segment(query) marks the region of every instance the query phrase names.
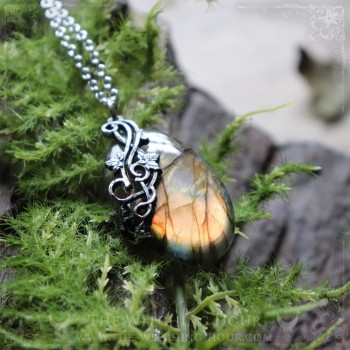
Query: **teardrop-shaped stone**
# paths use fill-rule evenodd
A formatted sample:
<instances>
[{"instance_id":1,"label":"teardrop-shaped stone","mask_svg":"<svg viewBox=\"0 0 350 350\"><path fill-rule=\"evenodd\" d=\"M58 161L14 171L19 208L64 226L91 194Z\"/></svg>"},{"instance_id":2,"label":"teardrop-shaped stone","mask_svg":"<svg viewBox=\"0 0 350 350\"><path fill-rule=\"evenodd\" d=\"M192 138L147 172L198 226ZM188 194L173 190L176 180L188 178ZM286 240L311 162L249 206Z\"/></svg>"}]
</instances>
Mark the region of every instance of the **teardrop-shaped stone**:
<instances>
[{"instance_id":1,"label":"teardrop-shaped stone","mask_svg":"<svg viewBox=\"0 0 350 350\"><path fill-rule=\"evenodd\" d=\"M191 149L185 149L182 144L164 134L153 131L142 131L142 136L150 141L143 149L147 152L160 154L159 163L162 173L156 187L156 193L157 197L154 211L151 221L151 233L166 246L167 251L182 260L198 262L209 264L222 257L232 243L234 235L234 216L232 203L222 183L213 173L202 159ZM114 158L122 151L122 147L116 143L109 152L108 159ZM108 182L113 179L113 173L108 170L107 177Z\"/></svg>"},{"instance_id":2,"label":"teardrop-shaped stone","mask_svg":"<svg viewBox=\"0 0 350 350\"><path fill-rule=\"evenodd\" d=\"M231 245L234 235L234 221L233 206L224 186L209 168L203 160L190 149L186 149L178 142L162 134L154 132L144 132L145 136L151 140L147 151L160 153L160 166L162 170L162 175L157 187L157 199L155 211L152 220L151 228L156 237L166 245L169 252L182 260L209 263L215 261L223 255Z\"/></svg>"}]
</instances>

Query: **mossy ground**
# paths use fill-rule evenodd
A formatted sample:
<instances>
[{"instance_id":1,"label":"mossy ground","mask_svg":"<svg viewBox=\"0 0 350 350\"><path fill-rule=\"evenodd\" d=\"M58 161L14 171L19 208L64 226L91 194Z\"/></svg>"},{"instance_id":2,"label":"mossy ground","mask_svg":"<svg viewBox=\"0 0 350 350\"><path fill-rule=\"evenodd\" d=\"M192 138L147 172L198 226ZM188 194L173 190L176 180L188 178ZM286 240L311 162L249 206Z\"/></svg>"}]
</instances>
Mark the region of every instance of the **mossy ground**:
<instances>
[{"instance_id":1,"label":"mossy ground","mask_svg":"<svg viewBox=\"0 0 350 350\"><path fill-rule=\"evenodd\" d=\"M293 316L324 305L324 298L335 300L350 288L349 284L335 290L322 286L310 289L297 285L303 267L296 265L285 271L277 264L260 268L249 268L244 261L238 261L236 275L230 276L216 268L208 272L198 267L191 270L186 286L187 317L190 323L190 337L184 342L175 314L169 273L170 258L157 256L146 262L108 221L112 206L98 197L95 184L102 182L103 161L110 142L101 136L100 127L106 120L106 112L94 99L82 81L72 62L60 48L58 42L45 23L37 1L0 0L1 33L2 37L0 66L1 132L10 139L1 155L15 164L17 194L25 203L20 214L5 218L1 241L18 247L17 254L1 264L15 270L15 278L2 286L0 337L5 349L116 349L123 348L152 349L168 348L179 349L210 349L226 344L239 348L252 349L261 346L242 335L261 331L263 325L270 325L279 317ZM83 23L96 43L109 72L120 90L119 112L145 128L160 122L165 111L181 107L184 88L179 82L178 73L165 61L165 53L158 44L159 32L155 19L159 9L155 7L142 26L134 28L128 19L113 18L106 1L87 0L78 10L72 9L79 23ZM269 173L255 175L250 192L235 200L237 226L270 216L263 209L263 204L272 197L286 193L290 188L286 183L286 177L294 173L313 173L317 168L308 165L282 164ZM226 128L214 143L202 145L202 154L223 180L227 180L225 169L225 158L234 151L234 136L247 117L243 115ZM340 323L341 319L327 332L306 348L315 349Z\"/></svg>"}]
</instances>

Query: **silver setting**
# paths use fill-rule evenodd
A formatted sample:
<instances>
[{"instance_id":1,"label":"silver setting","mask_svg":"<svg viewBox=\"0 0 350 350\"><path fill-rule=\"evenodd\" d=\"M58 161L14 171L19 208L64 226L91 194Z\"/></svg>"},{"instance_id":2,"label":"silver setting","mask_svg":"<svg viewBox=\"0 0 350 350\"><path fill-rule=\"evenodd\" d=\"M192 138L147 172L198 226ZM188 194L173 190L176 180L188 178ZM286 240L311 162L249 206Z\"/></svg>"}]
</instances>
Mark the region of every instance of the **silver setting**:
<instances>
[{"instance_id":1,"label":"silver setting","mask_svg":"<svg viewBox=\"0 0 350 350\"><path fill-rule=\"evenodd\" d=\"M56 37L60 39L61 46L67 51L67 55L72 58L76 67L81 71L81 77L87 84L97 100L108 108L112 115L113 119L102 126L102 133L114 137L120 150L113 157L105 162L106 167L114 176L108 187L109 194L118 203L118 209L115 216L122 225L138 237L140 232L142 236L147 236L156 202L156 193L155 186L161 173L159 165L159 153L147 152L141 148L148 144L149 140L142 132L134 122L116 116L116 109L119 91L113 85L112 78L106 74L106 66L100 59L94 43L89 37L88 32L80 26L63 6L61 1L55 0L41 0L40 4L55 33Z\"/></svg>"},{"instance_id":2,"label":"silver setting","mask_svg":"<svg viewBox=\"0 0 350 350\"><path fill-rule=\"evenodd\" d=\"M156 201L156 191L155 186L160 175L161 171L159 164L159 154L145 151L141 148L149 143L149 139L143 136L142 132L134 122L129 120L122 120L120 116L119 119L110 121L102 126L102 132L107 135L115 138L120 148L121 149L105 162L106 168L113 172L115 179L110 182L108 189L110 196L118 202L119 208L117 214L126 228L137 236L145 236L149 232L149 228Z\"/></svg>"},{"instance_id":3,"label":"silver setting","mask_svg":"<svg viewBox=\"0 0 350 350\"><path fill-rule=\"evenodd\" d=\"M104 65L99 58L99 54L95 49L95 45L92 40L88 38L88 32L82 28L79 24L75 23L75 20L63 6L61 1L55 0L41 0L40 5L44 11L45 17L50 21L50 25L55 31L55 36L61 40L61 46L66 49L67 55L73 59L77 68L81 71L83 80L85 80L93 93L96 99L110 110L113 116L115 114L115 110L118 100L118 90L112 86L112 78L106 74Z\"/></svg>"}]
</instances>

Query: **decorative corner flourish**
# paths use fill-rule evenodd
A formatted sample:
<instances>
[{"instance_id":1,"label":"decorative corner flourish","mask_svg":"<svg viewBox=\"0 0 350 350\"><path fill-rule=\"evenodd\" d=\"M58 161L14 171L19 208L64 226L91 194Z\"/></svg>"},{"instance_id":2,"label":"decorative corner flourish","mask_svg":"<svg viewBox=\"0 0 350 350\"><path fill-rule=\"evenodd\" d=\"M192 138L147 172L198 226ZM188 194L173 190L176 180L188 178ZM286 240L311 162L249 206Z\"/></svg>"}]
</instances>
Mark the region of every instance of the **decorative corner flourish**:
<instances>
[{"instance_id":1,"label":"decorative corner flourish","mask_svg":"<svg viewBox=\"0 0 350 350\"><path fill-rule=\"evenodd\" d=\"M295 17L293 18L309 17L310 29L308 36L313 41L327 40L328 41L335 41L333 48L333 56L342 62L341 67L340 77L337 77L337 84L342 90L342 109L345 110L345 74L348 62L348 55L345 46L345 10L344 6L336 5L327 5L323 4L315 5L316 4L303 5L295 3L286 3L272 6L253 6L239 5L238 9L258 9L263 13L269 15L279 15L285 18Z\"/></svg>"}]
</instances>

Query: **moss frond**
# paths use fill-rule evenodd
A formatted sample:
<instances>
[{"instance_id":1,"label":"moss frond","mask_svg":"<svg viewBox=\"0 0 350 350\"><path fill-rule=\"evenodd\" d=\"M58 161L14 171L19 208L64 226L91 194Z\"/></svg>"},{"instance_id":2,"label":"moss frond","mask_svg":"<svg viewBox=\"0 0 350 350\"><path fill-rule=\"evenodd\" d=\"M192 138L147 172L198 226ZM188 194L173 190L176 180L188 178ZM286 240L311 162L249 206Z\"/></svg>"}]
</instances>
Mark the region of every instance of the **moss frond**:
<instances>
[{"instance_id":1,"label":"moss frond","mask_svg":"<svg viewBox=\"0 0 350 350\"><path fill-rule=\"evenodd\" d=\"M260 344L240 337L273 324L280 316L297 315L324 305L324 299L335 300L350 289L350 283L331 290L327 285L309 288L297 284L303 268L299 264L284 270L279 264L260 268L251 268L243 261L238 261L235 275L205 272L192 274L186 285L186 302L189 309L185 316L190 322L188 339L181 338L181 329L176 319L168 263L161 260L143 261L116 227L112 228L108 223L112 205L104 202L97 184L103 183L103 160L110 141L101 137L100 126L106 121L106 112L92 97L69 58L59 48L58 41L47 27L36 0L28 0L24 6L22 0L0 0L1 45L0 50L0 133L10 139L6 146L1 145L1 156L11 157L17 172L16 186L25 202L23 210L15 217L7 217L1 231L0 242L17 248L17 253L1 262L1 268L13 269L16 276L1 286L0 339L6 349L118 349L122 348L151 349L210 349L227 344L232 347L255 350ZM156 21L161 5L157 4L142 23L136 27L128 18L119 18L116 32L107 0L85 0L83 5L72 9L77 20L87 29L96 43L109 72L121 91L119 112L145 127L161 121L165 110L181 107L184 88L175 69L166 62L164 50L160 44L161 36ZM292 186L286 178L295 173L312 173L318 169L308 165L282 164L266 174L257 174L252 181L251 190L238 199L235 206L238 225L267 217L262 205L270 199L288 192ZM225 159L235 151L235 135L248 116L266 111L253 112L235 120L218 136L215 143L203 145L202 151L206 160L224 180L226 175ZM314 349L340 324L340 320L321 337L308 346Z\"/></svg>"},{"instance_id":2,"label":"moss frond","mask_svg":"<svg viewBox=\"0 0 350 350\"><path fill-rule=\"evenodd\" d=\"M288 106L291 103L286 103L272 108L253 111L247 113L234 119L221 133L216 136L215 142L209 144L207 141L203 141L201 145L201 153L203 157L224 183L229 181L227 174L227 170L230 163L226 159L233 154L237 149L236 135L241 128L248 119L255 115L272 112L282 109Z\"/></svg>"},{"instance_id":3,"label":"moss frond","mask_svg":"<svg viewBox=\"0 0 350 350\"><path fill-rule=\"evenodd\" d=\"M1 46L0 75L0 98L4 101L1 107L0 122L2 133L11 136L14 140L8 150L9 154L23 164L20 175L20 188L27 197L34 197L40 193L62 192L63 185L72 194L76 189L76 178L83 178L86 185L92 187L96 180L104 176L94 159L104 159L109 142L101 137L100 126L106 121L106 111L94 100L71 61L60 48L57 39L43 21L40 7L36 6L34 15L37 19L35 34L25 32L22 26L13 26L12 39ZM169 109L181 105L184 88L181 84L173 84L179 74L165 61L165 53L159 44L159 29L156 23L156 17L159 12L158 5L149 13L143 25L135 27L128 18L123 19L120 28L110 34L109 22L103 19L108 11L107 2L88 1L75 14L77 19L93 30L89 31L99 44L98 48L106 63L107 69L120 89L121 93L118 112L138 122L141 127L148 126L161 121L161 116ZM27 6L18 6L15 18L26 18L28 10ZM11 1L3 1L5 10L11 8ZM5 22L8 18L6 11L3 14ZM31 182L33 178L43 180Z\"/></svg>"},{"instance_id":4,"label":"moss frond","mask_svg":"<svg viewBox=\"0 0 350 350\"><path fill-rule=\"evenodd\" d=\"M291 185L285 182L292 174L300 174L313 175L320 170L321 167L304 164L282 164L276 167L266 174L256 174L251 183L252 189L241 196L237 201L235 205L235 210L236 220L238 224L246 223L268 218L271 215L263 210L263 205L268 201L278 196L282 196L292 189Z\"/></svg>"}]
</instances>

